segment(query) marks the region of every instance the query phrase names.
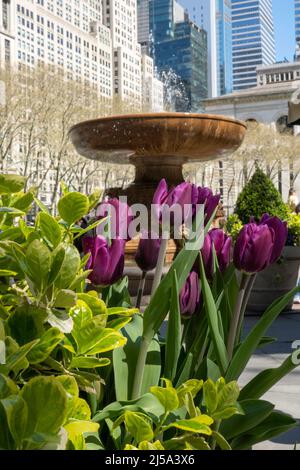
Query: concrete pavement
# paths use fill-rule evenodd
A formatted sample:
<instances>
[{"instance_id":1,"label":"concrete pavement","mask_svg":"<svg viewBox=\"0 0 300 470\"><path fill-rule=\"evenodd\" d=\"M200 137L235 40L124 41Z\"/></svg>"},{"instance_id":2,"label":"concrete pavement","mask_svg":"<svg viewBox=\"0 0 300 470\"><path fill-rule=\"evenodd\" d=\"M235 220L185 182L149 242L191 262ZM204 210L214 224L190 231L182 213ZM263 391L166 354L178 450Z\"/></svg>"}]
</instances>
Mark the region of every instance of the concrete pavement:
<instances>
[{"instance_id":1,"label":"concrete pavement","mask_svg":"<svg viewBox=\"0 0 300 470\"><path fill-rule=\"evenodd\" d=\"M266 336L277 337L277 342L263 347L257 351L250 361L246 370L239 381L242 386L247 383L262 370L270 368L278 367L292 351L291 347L293 342L300 339L300 310L287 315L282 315L277 319L268 332ZM300 451L300 366L282 380L275 386L263 398L275 404L277 409L290 414L298 420L298 427L285 435L277 437L271 441L267 441L256 446L255 448L261 450L287 450L294 449L295 444L299 444L297 447ZM258 319L257 317L246 317L245 334L254 326Z\"/></svg>"}]
</instances>

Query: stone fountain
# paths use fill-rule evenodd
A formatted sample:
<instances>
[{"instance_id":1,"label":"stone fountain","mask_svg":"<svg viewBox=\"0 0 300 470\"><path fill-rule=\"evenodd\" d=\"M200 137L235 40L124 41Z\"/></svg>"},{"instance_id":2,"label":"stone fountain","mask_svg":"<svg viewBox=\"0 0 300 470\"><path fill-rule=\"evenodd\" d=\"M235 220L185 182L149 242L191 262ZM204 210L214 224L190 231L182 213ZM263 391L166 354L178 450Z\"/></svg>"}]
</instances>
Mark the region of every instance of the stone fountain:
<instances>
[{"instance_id":1,"label":"stone fountain","mask_svg":"<svg viewBox=\"0 0 300 470\"><path fill-rule=\"evenodd\" d=\"M153 114L141 114L116 116L87 121L77 124L70 129L70 137L75 147L80 154L88 158L105 162L117 164L132 164L135 168L135 181L125 189L111 188L106 192L113 196L127 196L129 204L140 203L149 206L158 183L162 178L166 179L169 185L175 185L183 181L182 168L185 163L199 163L222 158L229 155L241 145L246 131L245 123L226 117L213 115L181 113L157 113ZM137 240L129 242L127 249L127 259L129 265L137 246ZM176 250L175 244L170 243L167 256L167 261L171 261Z\"/></svg>"}]
</instances>

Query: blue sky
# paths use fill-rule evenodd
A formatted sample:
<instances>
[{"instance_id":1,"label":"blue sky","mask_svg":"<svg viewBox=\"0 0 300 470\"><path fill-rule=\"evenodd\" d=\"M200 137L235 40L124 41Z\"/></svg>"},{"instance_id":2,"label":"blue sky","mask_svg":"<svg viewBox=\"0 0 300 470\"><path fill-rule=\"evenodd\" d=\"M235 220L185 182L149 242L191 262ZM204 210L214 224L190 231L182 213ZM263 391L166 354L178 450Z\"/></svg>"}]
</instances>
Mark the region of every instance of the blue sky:
<instances>
[{"instance_id":1,"label":"blue sky","mask_svg":"<svg viewBox=\"0 0 300 470\"><path fill-rule=\"evenodd\" d=\"M295 49L295 40L294 17L294 0L273 0L273 5L275 28L276 48L277 60L281 60L285 57L292 60ZM192 12L192 7L197 5L197 0L178 0L182 5L191 9Z\"/></svg>"}]
</instances>

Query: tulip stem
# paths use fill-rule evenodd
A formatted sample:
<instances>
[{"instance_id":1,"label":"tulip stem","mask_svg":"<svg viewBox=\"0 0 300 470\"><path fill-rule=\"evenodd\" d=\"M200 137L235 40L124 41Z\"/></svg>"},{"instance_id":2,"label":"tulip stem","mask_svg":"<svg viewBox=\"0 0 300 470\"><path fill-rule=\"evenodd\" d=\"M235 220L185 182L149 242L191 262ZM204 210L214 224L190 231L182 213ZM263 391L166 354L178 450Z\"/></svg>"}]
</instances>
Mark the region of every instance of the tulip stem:
<instances>
[{"instance_id":1,"label":"tulip stem","mask_svg":"<svg viewBox=\"0 0 300 470\"><path fill-rule=\"evenodd\" d=\"M137 296L136 303L136 308L140 309L143 296L145 285L146 278L147 272L143 270L139 284Z\"/></svg>"},{"instance_id":2,"label":"tulip stem","mask_svg":"<svg viewBox=\"0 0 300 470\"><path fill-rule=\"evenodd\" d=\"M248 283L246 289L241 309L238 327L237 331L238 337L239 338L240 338L242 331L244 317L247 306L252 289L257 276L257 274L252 274L254 275L251 275Z\"/></svg>"},{"instance_id":3,"label":"tulip stem","mask_svg":"<svg viewBox=\"0 0 300 470\"><path fill-rule=\"evenodd\" d=\"M132 393L132 400L139 398L139 397L141 393L142 381L143 383L144 370L146 362L148 350L150 342L147 338L143 337L142 338L138 356L136 366L134 379Z\"/></svg>"},{"instance_id":4,"label":"tulip stem","mask_svg":"<svg viewBox=\"0 0 300 470\"><path fill-rule=\"evenodd\" d=\"M163 271L164 266L165 256L167 249L168 243L168 239L163 238L161 241L157 265L154 277L152 287L151 296L152 298L156 290L160 283L162 277Z\"/></svg>"},{"instance_id":5,"label":"tulip stem","mask_svg":"<svg viewBox=\"0 0 300 470\"><path fill-rule=\"evenodd\" d=\"M229 361L232 359L234 350L239 323L241 310L242 309L243 301L245 294L247 286L251 278L248 274L243 273L241 281L238 295L231 321L230 326L227 344L227 349Z\"/></svg>"}]
</instances>

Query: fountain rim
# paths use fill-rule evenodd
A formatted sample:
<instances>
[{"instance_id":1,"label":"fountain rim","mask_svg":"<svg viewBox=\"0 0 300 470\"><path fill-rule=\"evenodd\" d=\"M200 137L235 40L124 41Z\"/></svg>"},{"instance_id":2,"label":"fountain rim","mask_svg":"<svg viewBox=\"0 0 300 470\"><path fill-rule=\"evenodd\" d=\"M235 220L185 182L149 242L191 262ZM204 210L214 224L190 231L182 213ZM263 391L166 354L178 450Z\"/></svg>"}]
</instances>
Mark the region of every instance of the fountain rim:
<instances>
[{"instance_id":1,"label":"fountain rim","mask_svg":"<svg viewBox=\"0 0 300 470\"><path fill-rule=\"evenodd\" d=\"M190 119L209 120L222 122L226 122L238 125L247 129L246 123L227 116L214 114L187 113L165 112L160 112L158 113L140 113L117 115L102 117L84 121L76 124L71 127L68 133L71 134L75 130L80 127L84 125L89 125L115 121L137 120L158 119L166 118L171 119Z\"/></svg>"}]
</instances>

